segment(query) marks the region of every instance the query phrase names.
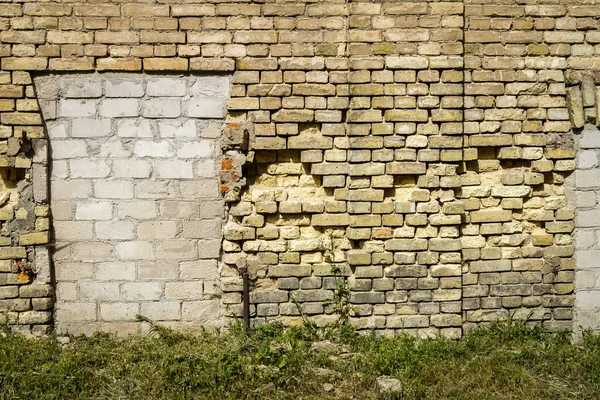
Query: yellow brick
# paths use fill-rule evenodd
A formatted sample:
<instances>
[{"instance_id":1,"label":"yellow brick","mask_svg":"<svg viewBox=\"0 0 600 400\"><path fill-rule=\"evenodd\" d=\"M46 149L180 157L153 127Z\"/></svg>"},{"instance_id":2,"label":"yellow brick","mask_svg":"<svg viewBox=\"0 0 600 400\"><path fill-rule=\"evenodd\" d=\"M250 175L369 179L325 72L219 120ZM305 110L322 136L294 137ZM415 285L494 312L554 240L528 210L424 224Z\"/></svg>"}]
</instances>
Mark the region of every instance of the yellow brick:
<instances>
[{"instance_id":1,"label":"yellow brick","mask_svg":"<svg viewBox=\"0 0 600 400\"><path fill-rule=\"evenodd\" d=\"M93 43L94 38L94 34L91 32L83 32L61 31L49 31L47 39L48 43L57 44L66 44L70 43L81 44L88 44Z\"/></svg>"},{"instance_id":2,"label":"yellow brick","mask_svg":"<svg viewBox=\"0 0 600 400\"><path fill-rule=\"evenodd\" d=\"M7 259L13 259L26 258L27 256L26 249L23 247L4 247L0 248L0 259L6 260Z\"/></svg>"},{"instance_id":3,"label":"yellow brick","mask_svg":"<svg viewBox=\"0 0 600 400\"><path fill-rule=\"evenodd\" d=\"M23 86L13 85L0 85L0 98L19 98L23 97Z\"/></svg>"},{"instance_id":4,"label":"yellow brick","mask_svg":"<svg viewBox=\"0 0 600 400\"><path fill-rule=\"evenodd\" d=\"M139 16L143 17L164 16L169 16L169 5L156 5L134 4L126 4L122 6L122 10L123 16Z\"/></svg>"},{"instance_id":5,"label":"yellow brick","mask_svg":"<svg viewBox=\"0 0 600 400\"><path fill-rule=\"evenodd\" d=\"M47 58L41 57L23 57L21 58L2 58L1 63L1 68L5 70L46 70L48 62Z\"/></svg>"},{"instance_id":6,"label":"yellow brick","mask_svg":"<svg viewBox=\"0 0 600 400\"><path fill-rule=\"evenodd\" d=\"M135 32L127 31L118 31L112 32L106 31L96 32L96 43L117 44L135 44L139 43L139 33Z\"/></svg>"},{"instance_id":7,"label":"yellow brick","mask_svg":"<svg viewBox=\"0 0 600 400\"><path fill-rule=\"evenodd\" d=\"M78 58L76 59L50 59L49 66L49 70L66 71L83 71L94 70L94 58Z\"/></svg>"},{"instance_id":8,"label":"yellow brick","mask_svg":"<svg viewBox=\"0 0 600 400\"><path fill-rule=\"evenodd\" d=\"M191 58L190 61L190 70L195 71L233 71L235 68L235 62L230 59L218 59L196 58Z\"/></svg>"},{"instance_id":9,"label":"yellow brick","mask_svg":"<svg viewBox=\"0 0 600 400\"><path fill-rule=\"evenodd\" d=\"M27 113L15 112L13 113L6 113L2 114L1 119L1 124L12 125L41 125L41 116L37 113Z\"/></svg>"},{"instance_id":10,"label":"yellow brick","mask_svg":"<svg viewBox=\"0 0 600 400\"><path fill-rule=\"evenodd\" d=\"M144 70L180 71L188 69L188 60L183 58L146 58L143 62Z\"/></svg>"},{"instance_id":11,"label":"yellow brick","mask_svg":"<svg viewBox=\"0 0 600 400\"><path fill-rule=\"evenodd\" d=\"M19 241L19 245L26 245L45 244L49 242L49 234L48 230L43 232L36 232L32 233L20 234Z\"/></svg>"},{"instance_id":12,"label":"yellow brick","mask_svg":"<svg viewBox=\"0 0 600 400\"><path fill-rule=\"evenodd\" d=\"M130 59L122 58L124 59L112 58L105 58L101 59L96 59L97 70L120 71L137 71L141 70L142 66L142 61L139 59Z\"/></svg>"}]
</instances>

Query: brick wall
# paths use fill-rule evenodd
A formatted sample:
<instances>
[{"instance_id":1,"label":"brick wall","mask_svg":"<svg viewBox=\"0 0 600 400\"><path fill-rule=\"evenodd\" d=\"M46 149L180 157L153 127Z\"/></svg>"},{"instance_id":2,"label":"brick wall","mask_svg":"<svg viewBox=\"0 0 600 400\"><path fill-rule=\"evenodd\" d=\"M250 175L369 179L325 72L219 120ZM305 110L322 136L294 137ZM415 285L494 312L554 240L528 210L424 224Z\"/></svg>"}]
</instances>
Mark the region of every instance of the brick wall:
<instances>
[{"instance_id":1,"label":"brick wall","mask_svg":"<svg viewBox=\"0 0 600 400\"><path fill-rule=\"evenodd\" d=\"M575 168L576 149L572 132L597 115L594 106L581 113L573 113L572 91L581 71L598 68L598 5L567 1L517 3L482 1L466 2L295 2L108 3L3 3L0 39L0 104L2 137L45 139L30 76L46 71L233 72L224 136L234 138L224 154L221 189L230 211L223 232L220 302L233 313L240 312L240 282L236 265L244 259L254 279L253 310L256 320L277 319L289 324L301 322L295 301L321 325L335 317L323 302L332 296L335 279L330 271L332 261L346 272L355 310L353 325L392 332L402 328L418 334L457 337L475 324L510 315L552 328L571 328L573 319L575 254L573 237L575 206L565 195L565 181ZM8 155L9 171L19 164L21 182L27 182L33 171L22 156ZM10 256L33 265L33 256L21 253ZM250 132L250 149L246 153L243 135ZM46 232L27 225L22 232Z\"/></svg>"}]
</instances>

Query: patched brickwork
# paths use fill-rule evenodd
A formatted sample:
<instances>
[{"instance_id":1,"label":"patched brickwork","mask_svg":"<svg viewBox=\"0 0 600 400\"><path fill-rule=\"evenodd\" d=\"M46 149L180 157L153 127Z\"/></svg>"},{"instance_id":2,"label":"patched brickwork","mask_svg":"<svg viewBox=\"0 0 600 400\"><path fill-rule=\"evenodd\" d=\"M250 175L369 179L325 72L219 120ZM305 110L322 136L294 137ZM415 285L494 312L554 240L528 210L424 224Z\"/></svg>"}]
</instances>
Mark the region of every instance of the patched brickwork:
<instances>
[{"instance_id":1,"label":"patched brickwork","mask_svg":"<svg viewBox=\"0 0 600 400\"><path fill-rule=\"evenodd\" d=\"M336 318L327 302L333 295L332 263L346 272L355 312L350 321L357 327L391 334L403 328L415 334L460 337L464 330L486 321L510 316L552 328L573 328L575 258L575 201L565 194L565 184L575 167L577 130L597 116L598 95L593 70L600 67L598 28L599 5L567 1L502 2L480 1L433 2L357 1L224 2L207 0L202 2L136 3L3 3L0 39L0 115L2 137L44 139L30 74L54 71L188 72L219 71L234 74L223 137L227 139L214 190L222 192L229 214L223 228L220 304L231 315L241 312L241 284L237 266L246 263L253 278L253 321L278 320L291 324L302 322L297 305L320 325ZM27 165L28 158L7 153L7 166L23 165L22 183L45 170ZM79 110L69 118L85 118L86 102L64 97ZM32 255L12 255L33 264ZM49 106L38 89L39 106ZM106 115L113 122L126 117ZM45 232L28 228L27 233Z\"/></svg>"},{"instance_id":2,"label":"patched brickwork","mask_svg":"<svg viewBox=\"0 0 600 400\"><path fill-rule=\"evenodd\" d=\"M98 330L130 333L140 331L134 317L139 314L183 328L192 323L214 324L219 322L218 273L224 205L218 190L218 176L223 120L231 82L230 76L178 77L102 74L46 76L35 79L38 96L45 101L43 110L50 146L51 173L50 184L56 289L55 323L59 332L90 333Z\"/></svg>"}]
</instances>

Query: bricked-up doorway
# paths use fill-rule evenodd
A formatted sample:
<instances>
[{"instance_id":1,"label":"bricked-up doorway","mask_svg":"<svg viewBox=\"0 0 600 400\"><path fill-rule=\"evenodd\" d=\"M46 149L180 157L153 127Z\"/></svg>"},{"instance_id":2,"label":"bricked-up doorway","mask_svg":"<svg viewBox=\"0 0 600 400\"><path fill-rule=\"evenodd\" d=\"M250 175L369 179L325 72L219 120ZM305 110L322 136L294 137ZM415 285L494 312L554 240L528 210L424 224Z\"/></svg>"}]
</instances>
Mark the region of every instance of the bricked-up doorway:
<instances>
[{"instance_id":1,"label":"bricked-up doorway","mask_svg":"<svg viewBox=\"0 0 600 400\"><path fill-rule=\"evenodd\" d=\"M54 244L53 259L56 293L55 323L58 332L87 333L98 331L116 331L122 334L138 332L142 327L136 321L137 313L182 329L219 323L218 264L221 246L221 228L224 216L224 205L218 191L218 161L220 156L222 131L231 84L230 76L173 76L106 74L44 76L36 78L35 83L49 138L50 190Z\"/></svg>"}]
</instances>

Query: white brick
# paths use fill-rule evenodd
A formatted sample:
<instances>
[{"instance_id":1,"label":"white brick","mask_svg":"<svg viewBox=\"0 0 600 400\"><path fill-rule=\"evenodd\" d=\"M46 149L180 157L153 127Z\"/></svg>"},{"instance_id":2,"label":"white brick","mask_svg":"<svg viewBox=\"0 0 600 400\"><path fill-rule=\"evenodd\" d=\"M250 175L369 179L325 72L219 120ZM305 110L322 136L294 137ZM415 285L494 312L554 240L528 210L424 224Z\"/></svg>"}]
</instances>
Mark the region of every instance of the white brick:
<instances>
[{"instance_id":1,"label":"white brick","mask_svg":"<svg viewBox=\"0 0 600 400\"><path fill-rule=\"evenodd\" d=\"M171 144L167 141L162 141L158 142L146 140L141 140L136 142L134 150L134 154L139 157L156 157L165 158L172 157L174 154Z\"/></svg>"},{"instance_id":2,"label":"white brick","mask_svg":"<svg viewBox=\"0 0 600 400\"><path fill-rule=\"evenodd\" d=\"M600 308L600 290L592 290L588 291L578 291L576 297L575 302L575 306L579 308L588 309L595 309Z\"/></svg>"},{"instance_id":3,"label":"white brick","mask_svg":"<svg viewBox=\"0 0 600 400\"><path fill-rule=\"evenodd\" d=\"M151 167L150 162L143 160L139 160L130 159L126 160L113 160L113 172L115 177L120 178L149 178L151 171Z\"/></svg>"},{"instance_id":4,"label":"white brick","mask_svg":"<svg viewBox=\"0 0 600 400\"><path fill-rule=\"evenodd\" d=\"M175 238L177 231L177 225L175 221L149 221L140 223L137 227L138 238L144 240L167 239Z\"/></svg>"},{"instance_id":5,"label":"white brick","mask_svg":"<svg viewBox=\"0 0 600 400\"><path fill-rule=\"evenodd\" d=\"M75 159L70 161L71 177L74 178L104 178L110 175L111 169L106 160L104 160Z\"/></svg>"},{"instance_id":6,"label":"white brick","mask_svg":"<svg viewBox=\"0 0 600 400\"><path fill-rule=\"evenodd\" d=\"M165 298L168 299L192 300L201 299L203 295L203 281L192 281L190 282L167 282L165 285Z\"/></svg>"},{"instance_id":7,"label":"white brick","mask_svg":"<svg viewBox=\"0 0 600 400\"><path fill-rule=\"evenodd\" d=\"M56 317L57 321L73 322L76 321L92 321L96 320L96 303L92 303L86 302L87 303L77 302L69 303L59 302L56 306Z\"/></svg>"},{"instance_id":8,"label":"white brick","mask_svg":"<svg viewBox=\"0 0 600 400\"><path fill-rule=\"evenodd\" d=\"M71 249L73 260L89 262L108 261L113 258L113 251L114 249L112 245L107 243L91 242L78 242L72 244Z\"/></svg>"},{"instance_id":9,"label":"white brick","mask_svg":"<svg viewBox=\"0 0 600 400\"><path fill-rule=\"evenodd\" d=\"M152 201L145 201L137 200L139 201L123 202L118 202L118 218L121 219L131 218L138 219L152 219L156 218L156 203Z\"/></svg>"},{"instance_id":10,"label":"white brick","mask_svg":"<svg viewBox=\"0 0 600 400\"><path fill-rule=\"evenodd\" d=\"M93 117L96 113L96 100L85 100L65 99L61 99L58 104L58 117Z\"/></svg>"},{"instance_id":11,"label":"white brick","mask_svg":"<svg viewBox=\"0 0 600 400\"><path fill-rule=\"evenodd\" d=\"M600 250L582 250L577 252L576 257L577 255L577 265L578 269L590 270L594 270L598 268L598 261L600 258Z\"/></svg>"},{"instance_id":12,"label":"white brick","mask_svg":"<svg viewBox=\"0 0 600 400\"><path fill-rule=\"evenodd\" d=\"M187 301L182 304L182 319L185 321L192 321L196 324L209 325L218 323L218 321L220 314L219 300L205 300L201 301L193 301L191 302Z\"/></svg>"},{"instance_id":13,"label":"white brick","mask_svg":"<svg viewBox=\"0 0 600 400\"><path fill-rule=\"evenodd\" d=\"M584 169L588 169L597 166L598 161L598 157L596 151L592 150L579 150L577 157L577 168Z\"/></svg>"},{"instance_id":14,"label":"white brick","mask_svg":"<svg viewBox=\"0 0 600 400\"><path fill-rule=\"evenodd\" d=\"M194 177L193 170L193 164L191 161L169 160L154 161L154 173L157 178L168 179L189 179Z\"/></svg>"},{"instance_id":15,"label":"white brick","mask_svg":"<svg viewBox=\"0 0 600 400\"><path fill-rule=\"evenodd\" d=\"M99 112L100 116L105 117L113 118L114 117L134 117L139 115L140 101L136 99L118 99L108 99L102 100L99 108Z\"/></svg>"},{"instance_id":16,"label":"white brick","mask_svg":"<svg viewBox=\"0 0 600 400\"><path fill-rule=\"evenodd\" d=\"M70 127L70 123L66 121L47 121L47 129L48 135L50 139L65 138L68 136L69 129Z\"/></svg>"},{"instance_id":17,"label":"white brick","mask_svg":"<svg viewBox=\"0 0 600 400\"><path fill-rule=\"evenodd\" d=\"M582 148L600 148L600 131L595 128L585 128L582 133L579 145Z\"/></svg>"},{"instance_id":18,"label":"white brick","mask_svg":"<svg viewBox=\"0 0 600 400\"><path fill-rule=\"evenodd\" d=\"M214 259L220 257L221 247L221 239L206 239L198 241L198 247L202 249L197 258L204 259Z\"/></svg>"},{"instance_id":19,"label":"white brick","mask_svg":"<svg viewBox=\"0 0 600 400\"><path fill-rule=\"evenodd\" d=\"M160 282L132 282L123 284L122 289L122 295L125 300L160 300L163 291L162 286Z\"/></svg>"},{"instance_id":20,"label":"white brick","mask_svg":"<svg viewBox=\"0 0 600 400\"><path fill-rule=\"evenodd\" d=\"M95 278L101 280L127 280L131 281L136 279L136 267L135 263L131 262L125 262L119 261L117 262L113 262L99 263L96 268Z\"/></svg>"},{"instance_id":21,"label":"white brick","mask_svg":"<svg viewBox=\"0 0 600 400\"><path fill-rule=\"evenodd\" d=\"M180 267L180 278L188 280L193 279L203 279L214 280L218 278L218 268L216 260L196 260L190 261L181 262Z\"/></svg>"},{"instance_id":22,"label":"white brick","mask_svg":"<svg viewBox=\"0 0 600 400\"><path fill-rule=\"evenodd\" d=\"M210 98L193 98L185 102L185 114L187 117L202 118L224 118L226 113L226 102L220 101Z\"/></svg>"},{"instance_id":23,"label":"white brick","mask_svg":"<svg viewBox=\"0 0 600 400\"><path fill-rule=\"evenodd\" d=\"M67 98L96 98L102 96L102 82L100 79L88 78L64 78L60 80L60 93Z\"/></svg>"},{"instance_id":24,"label":"white brick","mask_svg":"<svg viewBox=\"0 0 600 400\"><path fill-rule=\"evenodd\" d=\"M576 184L578 188L583 188L600 187L600 169L594 169L590 170L576 170Z\"/></svg>"},{"instance_id":25,"label":"white brick","mask_svg":"<svg viewBox=\"0 0 600 400\"><path fill-rule=\"evenodd\" d=\"M94 183L94 192L95 196L99 198L114 199L133 198L133 183L128 181L117 181L99 180Z\"/></svg>"},{"instance_id":26,"label":"white brick","mask_svg":"<svg viewBox=\"0 0 600 400\"><path fill-rule=\"evenodd\" d=\"M98 156L106 158L117 158L119 157L124 158L130 158L132 153L130 143L127 143L125 147L123 142L127 142L118 139L113 136L108 139L108 140L103 142L100 146Z\"/></svg>"},{"instance_id":27,"label":"white brick","mask_svg":"<svg viewBox=\"0 0 600 400\"><path fill-rule=\"evenodd\" d=\"M217 176L218 167L214 159L209 159L205 160L201 160L197 161L196 166L196 176L204 178L213 178Z\"/></svg>"},{"instance_id":28,"label":"white brick","mask_svg":"<svg viewBox=\"0 0 600 400\"><path fill-rule=\"evenodd\" d=\"M119 300L119 283L99 282L82 282L79 284L80 300Z\"/></svg>"},{"instance_id":29,"label":"white brick","mask_svg":"<svg viewBox=\"0 0 600 400\"><path fill-rule=\"evenodd\" d=\"M142 106L142 116L150 118L175 118L181 116L181 101L178 99L172 99L159 98L155 99L145 100Z\"/></svg>"},{"instance_id":30,"label":"white brick","mask_svg":"<svg viewBox=\"0 0 600 400\"><path fill-rule=\"evenodd\" d=\"M57 181L52 184L51 193L53 200L63 199L80 198L88 198L91 194L92 190L91 186L91 182L87 181L77 180L72 180L68 181Z\"/></svg>"},{"instance_id":31,"label":"white brick","mask_svg":"<svg viewBox=\"0 0 600 400\"><path fill-rule=\"evenodd\" d=\"M144 315L153 320L160 321L175 320L179 320L181 316L181 306L180 302L163 302L165 301L157 303L142 303L141 308L141 314Z\"/></svg>"},{"instance_id":32,"label":"white brick","mask_svg":"<svg viewBox=\"0 0 600 400\"><path fill-rule=\"evenodd\" d=\"M117 136L122 137L152 137L151 125L149 120L138 118L140 119L120 119L116 121L116 127Z\"/></svg>"},{"instance_id":33,"label":"white brick","mask_svg":"<svg viewBox=\"0 0 600 400\"><path fill-rule=\"evenodd\" d=\"M594 245L596 241L596 236L594 230L586 230L578 229L575 233L575 245L578 250L583 249L588 249Z\"/></svg>"},{"instance_id":34,"label":"white brick","mask_svg":"<svg viewBox=\"0 0 600 400\"><path fill-rule=\"evenodd\" d=\"M216 218L220 221L224 218L224 202L220 199L215 201L211 201L205 200L200 202L200 218L205 219L209 219Z\"/></svg>"},{"instance_id":35,"label":"white brick","mask_svg":"<svg viewBox=\"0 0 600 400\"><path fill-rule=\"evenodd\" d=\"M94 264L89 263L75 262L70 262L58 260L54 263L55 268L55 272L57 281L76 281L89 279L93 277L94 269Z\"/></svg>"},{"instance_id":36,"label":"white brick","mask_svg":"<svg viewBox=\"0 0 600 400\"><path fill-rule=\"evenodd\" d=\"M87 157L87 146L84 140L57 140L52 142L51 147L51 155L52 159L60 160L61 159L67 159L81 157Z\"/></svg>"},{"instance_id":37,"label":"white brick","mask_svg":"<svg viewBox=\"0 0 600 400\"><path fill-rule=\"evenodd\" d=\"M223 121L204 121L200 134L201 137L206 138L219 138L222 136L223 126Z\"/></svg>"},{"instance_id":38,"label":"white brick","mask_svg":"<svg viewBox=\"0 0 600 400\"><path fill-rule=\"evenodd\" d=\"M597 196L595 192L593 191L578 191L580 192L576 192L576 206L581 208L592 207L596 205L597 201Z\"/></svg>"},{"instance_id":39,"label":"white brick","mask_svg":"<svg viewBox=\"0 0 600 400\"><path fill-rule=\"evenodd\" d=\"M146 94L149 96L162 97L169 97L184 96L187 91L187 84L186 80L179 78L170 78L163 77L159 78L152 78L148 79L147 84Z\"/></svg>"},{"instance_id":40,"label":"white brick","mask_svg":"<svg viewBox=\"0 0 600 400\"><path fill-rule=\"evenodd\" d=\"M107 79L105 84L106 86L105 91L107 97L142 97L144 93L143 82L141 79L129 78L124 79Z\"/></svg>"},{"instance_id":41,"label":"white brick","mask_svg":"<svg viewBox=\"0 0 600 400\"><path fill-rule=\"evenodd\" d=\"M116 252L118 258L123 259L133 259L148 260L154 258L154 252L152 246L149 242L135 241L129 242L121 242L117 244L115 248Z\"/></svg>"},{"instance_id":42,"label":"white brick","mask_svg":"<svg viewBox=\"0 0 600 400\"><path fill-rule=\"evenodd\" d=\"M72 128L71 137L100 137L109 136L111 132L111 120L109 119L80 118L72 119Z\"/></svg>"},{"instance_id":43,"label":"white brick","mask_svg":"<svg viewBox=\"0 0 600 400\"><path fill-rule=\"evenodd\" d=\"M184 121L178 120L167 120L158 122L158 127L161 138L193 138L197 137L197 132L196 121L188 119Z\"/></svg>"},{"instance_id":44,"label":"white brick","mask_svg":"<svg viewBox=\"0 0 600 400\"><path fill-rule=\"evenodd\" d=\"M213 220L191 221L183 221L183 236L186 238L209 239L217 239L221 237L221 225L222 223L220 219L215 219Z\"/></svg>"},{"instance_id":45,"label":"white brick","mask_svg":"<svg viewBox=\"0 0 600 400\"><path fill-rule=\"evenodd\" d=\"M64 282L58 282L56 286L56 297L62 301L72 301L77 300L78 292L76 283Z\"/></svg>"},{"instance_id":46,"label":"white brick","mask_svg":"<svg viewBox=\"0 0 600 400\"><path fill-rule=\"evenodd\" d=\"M173 182L167 181L157 181L145 180L136 184L136 197L139 198L166 199L171 198L175 198L176 196L175 188Z\"/></svg>"},{"instance_id":47,"label":"white brick","mask_svg":"<svg viewBox=\"0 0 600 400\"><path fill-rule=\"evenodd\" d=\"M199 203L195 201L165 201L160 203L160 214L162 218L169 219L174 219L179 220L191 218L198 218L199 214Z\"/></svg>"},{"instance_id":48,"label":"white brick","mask_svg":"<svg viewBox=\"0 0 600 400\"><path fill-rule=\"evenodd\" d=\"M179 143L177 153L178 158L203 158L214 157L215 149L215 145L214 141L204 139L200 139L193 142L187 142Z\"/></svg>"},{"instance_id":49,"label":"white brick","mask_svg":"<svg viewBox=\"0 0 600 400\"><path fill-rule=\"evenodd\" d=\"M63 200L59 201L53 200L51 203L52 216L54 221L63 220L71 220L73 217L72 209L72 205L71 201L65 201Z\"/></svg>"},{"instance_id":50,"label":"white brick","mask_svg":"<svg viewBox=\"0 0 600 400\"><path fill-rule=\"evenodd\" d=\"M156 250L157 259L176 259L180 260L195 259L198 255L196 242L192 240L166 240L159 243Z\"/></svg>"},{"instance_id":51,"label":"white brick","mask_svg":"<svg viewBox=\"0 0 600 400\"><path fill-rule=\"evenodd\" d=\"M106 202L84 201L86 202L77 202L75 216L76 219L81 220L107 220L112 218L112 203Z\"/></svg>"},{"instance_id":52,"label":"white brick","mask_svg":"<svg viewBox=\"0 0 600 400\"><path fill-rule=\"evenodd\" d=\"M228 76L207 76L205 77L197 77L195 83L191 86L189 91L191 96L195 97L202 96L224 97L227 98L231 90L231 78Z\"/></svg>"},{"instance_id":53,"label":"white brick","mask_svg":"<svg viewBox=\"0 0 600 400\"><path fill-rule=\"evenodd\" d=\"M57 241L84 241L91 240L93 236L93 226L91 222L77 221L54 221L53 225L54 229L54 234Z\"/></svg>"},{"instance_id":54,"label":"white brick","mask_svg":"<svg viewBox=\"0 0 600 400\"><path fill-rule=\"evenodd\" d=\"M63 179L68 178L69 174L69 172L68 161L60 160L54 160L52 163L52 177L56 178L60 178Z\"/></svg>"},{"instance_id":55,"label":"white brick","mask_svg":"<svg viewBox=\"0 0 600 400\"><path fill-rule=\"evenodd\" d=\"M120 239L125 240L134 238L134 226L131 222L127 221L104 221L95 223L95 227L96 237L99 239L113 239L115 240Z\"/></svg>"},{"instance_id":56,"label":"white brick","mask_svg":"<svg viewBox=\"0 0 600 400\"><path fill-rule=\"evenodd\" d=\"M219 196L218 189L218 185L216 181L208 179L206 180L184 181L180 182L180 186L181 194L184 199L211 198L215 198Z\"/></svg>"},{"instance_id":57,"label":"white brick","mask_svg":"<svg viewBox=\"0 0 600 400\"><path fill-rule=\"evenodd\" d=\"M144 262L138 262L138 279L142 280L145 279L156 280L154 279L165 280L175 280L178 278L179 270L177 262L173 261L171 262L161 261L157 262L151 261L146 261Z\"/></svg>"},{"instance_id":58,"label":"white brick","mask_svg":"<svg viewBox=\"0 0 600 400\"><path fill-rule=\"evenodd\" d=\"M139 305L135 303L105 303L100 305L100 319L106 321L134 320L137 313L139 313Z\"/></svg>"}]
</instances>

